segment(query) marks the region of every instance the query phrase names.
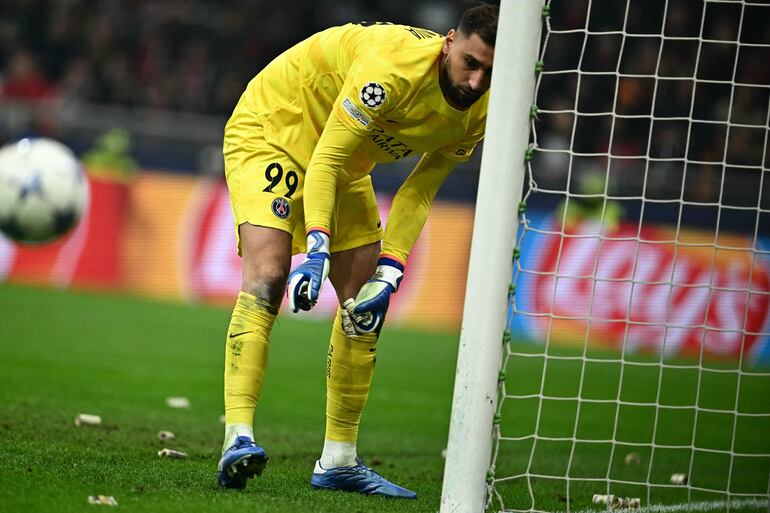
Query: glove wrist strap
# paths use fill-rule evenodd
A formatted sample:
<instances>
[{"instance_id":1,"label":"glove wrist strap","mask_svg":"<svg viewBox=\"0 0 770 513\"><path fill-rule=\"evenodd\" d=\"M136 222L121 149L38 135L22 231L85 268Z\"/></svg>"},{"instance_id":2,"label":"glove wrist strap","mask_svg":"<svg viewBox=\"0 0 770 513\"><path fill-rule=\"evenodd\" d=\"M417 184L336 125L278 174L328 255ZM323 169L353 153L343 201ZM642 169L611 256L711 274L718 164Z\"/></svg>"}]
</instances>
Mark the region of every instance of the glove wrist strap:
<instances>
[{"instance_id":1,"label":"glove wrist strap","mask_svg":"<svg viewBox=\"0 0 770 513\"><path fill-rule=\"evenodd\" d=\"M307 254L316 253L323 253L330 254L330 237L328 233L320 230L310 230L307 234Z\"/></svg>"},{"instance_id":2,"label":"glove wrist strap","mask_svg":"<svg viewBox=\"0 0 770 513\"><path fill-rule=\"evenodd\" d=\"M398 291L398 286L403 276L404 266L399 262L387 257L380 257L378 260L378 265L373 278L377 280L383 281L391 285L394 289L394 291Z\"/></svg>"},{"instance_id":3,"label":"glove wrist strap","mask_svg":"<svg viewBox=\"0 0 770 513\"><path fill-rule=\"evenodd\" d=\"M405 265L401 261L389 256L383 255L378 258L377 266L381 266L384 265L396 268L402 273L403 273L405 269Z\"/></svg>"}]
</instances>

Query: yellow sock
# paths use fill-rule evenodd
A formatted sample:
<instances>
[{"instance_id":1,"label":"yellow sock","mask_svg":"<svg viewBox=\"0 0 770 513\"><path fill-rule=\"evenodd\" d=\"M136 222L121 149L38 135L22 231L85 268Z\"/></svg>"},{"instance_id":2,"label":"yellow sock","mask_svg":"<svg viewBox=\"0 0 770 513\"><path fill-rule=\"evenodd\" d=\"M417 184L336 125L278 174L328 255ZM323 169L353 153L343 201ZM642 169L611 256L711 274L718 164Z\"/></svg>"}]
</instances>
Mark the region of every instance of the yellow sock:
<instances>
[{"instance_id":1,"label":"yellow sock","mask_svg":"<svg viewBox=\"0 0 770 513\"><path fill-rule=\"evenodd\" d=\"M368 397L376 360L375 349L377 338L375 333L356 336L346 336L341 324L341 310L338 309L333 328L327 358L327 395L325 440L339 442L356 443L360 418Z\"/></svg>"},{"instance_id":2,"label":"yellow sock","mask_svg":"<svg viewBox=\"0 0 770 513\"><path fill-rule=\"evenodd\" d=\"M272 308L248 293L240 292L231 317L226 344L224 386L225 425L242 424L252 427L254 411L260 392L268 357L269 337L276 315L270 311Z\"/></svg>"}]
</instances>

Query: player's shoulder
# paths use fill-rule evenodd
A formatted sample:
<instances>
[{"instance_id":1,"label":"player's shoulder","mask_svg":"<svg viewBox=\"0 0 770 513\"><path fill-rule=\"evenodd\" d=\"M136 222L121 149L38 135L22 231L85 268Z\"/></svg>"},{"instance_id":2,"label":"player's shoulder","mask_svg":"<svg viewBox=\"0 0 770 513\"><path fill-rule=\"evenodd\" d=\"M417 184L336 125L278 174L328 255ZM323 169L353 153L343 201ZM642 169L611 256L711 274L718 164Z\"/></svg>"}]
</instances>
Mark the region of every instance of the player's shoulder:
<instances>
[{"instance_id":1,"label":"player's shoulder","mask_svg":"<svg viewBox=\"0 0 770 513\"><path fill-rule=\"evenodd\" d=\"M428 30L405 25L385 24L374 24L359 28L366 39L366 50L358 59L359 70L366 70L365 73L381 77L394 88L404 92L420 86L430 74L433 66L440 54L444 38L436 33Z\"/></svg>"},{"instance_id":2,"label":"player's shoulder","mask_svg":"<svg viewBox=\"0 0 770 513\"><path fill-rule=\"evenodd\" d=\"M424 41L432 39L441 38L442 36L436 32L428 29L406 25L387 22L361 22L352 25L358 29L371 34L379 40L386 41Z\"/></svg>"},{"instance_id":3,"label":"player's shoulder","mask_svg":"<svg viewBox=\"0 0 770 513\"><path fill-rule=\"evenodd\" d=\"M434 66L441 53L444 38L433 32L403 25L373 24L348 25L341 28L339 43L341 52L349 57L349 65L345 67L346 97L342 104L351 116L360 121L361 116L372 118L404 108L423 88L432 75Z\"/></svg>"},{"instance_id":4,"label":"player's shoulder","mask_svg":"<svg viewBox=\"0 0 770 513\"><path fill-rule=\"evenodd\" d=\"M365 34L380 41L397 40L424 40L442 37L437 32L427 29L388 22L373 22L363 21L356 23L349 23L336 28L343 30Z\"/></svg>"},{"instance_id":5,"label":"player's shoulder","mask_svg":"<svg viewBox=\"0 0 770 513\"><path fill-rule=\"evenodd\" d=\"M420 73L420 70L429 68L440 53L444 38L439 34L429 30L410 26L386 23L362 23L346 25L346 30L354 32L361 51L360 56L363 63L388 67L398 72L404 73L415 72Z\"/></svg>"}]
</instances>

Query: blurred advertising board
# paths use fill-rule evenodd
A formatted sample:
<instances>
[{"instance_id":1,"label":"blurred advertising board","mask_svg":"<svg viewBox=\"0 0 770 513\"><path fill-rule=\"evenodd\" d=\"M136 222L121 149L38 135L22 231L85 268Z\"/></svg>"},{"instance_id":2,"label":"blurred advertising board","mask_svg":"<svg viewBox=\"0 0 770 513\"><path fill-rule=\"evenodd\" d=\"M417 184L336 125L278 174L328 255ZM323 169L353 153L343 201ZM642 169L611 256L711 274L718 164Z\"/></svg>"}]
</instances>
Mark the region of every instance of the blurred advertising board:
<instances>
[{"instance_id":1,"label":"blurred advertising board","mask_svg":"<svg viewBox=\"0 0 770 513\"><path fill-rule=\"evenodd\" d=\"M529 227L523 241L516 295L515 331L523 332L536 339L544 339L549 332L552 341L583 347L584 341L632 353L663 354L668 357L685 356L710 359L735 358L743 355L743 360L770 362L770 260L767 254L753 251L754 241L747 236L721 232L715 241L715 233L660 225L639 226L635 223L621 222L604 231L595 221L585 220L573 224L560 236L560 222L545 213L527 213ZM759 240L760 248L770 249L770 240Z\"/></svg>"},{"instance_id":2,"label":"blurred advertising board","mask_svg":"<svg viewBox=\"0 0 770 513\"><path fill-rule=\"evenodd\" d=\"M237 256L234 225L225 181L143 171L129 185L90 177L92 201L82 221L74 231L59 241L39 246L17 245L0 236L0 281L117 291L165 299L231 305L241 285L241 259ZM438 203L410 256L405 279L393 300L389 314L389 322L427 329L458 330L460 322L474 210L466 204ZM332 317L336 311L337 300L333 288L327 284L316 307L311 312L299 314L310 317ZM386 223L391 197L379 197L382 220ZM303 255L296 255L294 265L303 259Z\"/></svg>"},{"instance_id":3,"label":"blurred advertising board","mask_svg":"<svg viewBox=\"0 0 770 513\"><path fill-rule=\"evenodd\" d=\"M523 239L515 297L518 314L512 319L513 336L542 342L550 335L551 342L582 347L584 339L610 349L675 356L700 356L702 346L704 358L735 358L741 355L752 361L770 361L770 262L766 253L751 252L753 241L746 236L720 232L715 250L713 234L686 228L676 231L673 227L620 222L600 234L590 220L577 221L561 236L551 213L532 210L526 212L530 228ZM0 236L0 281L41 284L57 287L93 288L157 298L231 306L241 284L241 261L236 252L234 226L226 187L222 180L143 171L129 185L90 177L92 200L84 219L72 233L57 242L40 246L16 245ZM472 204L437 202L410 258L402 285L392 301L389 322L430 330L456 331L460 328L473 219ZM338 302L331 286L325 286L318 305L304 317L331 317ZM386 223L391 197L379 197L382 220ZM769 239L760 239L759 246L770 249Z\"/></svg>"}]
</instances>

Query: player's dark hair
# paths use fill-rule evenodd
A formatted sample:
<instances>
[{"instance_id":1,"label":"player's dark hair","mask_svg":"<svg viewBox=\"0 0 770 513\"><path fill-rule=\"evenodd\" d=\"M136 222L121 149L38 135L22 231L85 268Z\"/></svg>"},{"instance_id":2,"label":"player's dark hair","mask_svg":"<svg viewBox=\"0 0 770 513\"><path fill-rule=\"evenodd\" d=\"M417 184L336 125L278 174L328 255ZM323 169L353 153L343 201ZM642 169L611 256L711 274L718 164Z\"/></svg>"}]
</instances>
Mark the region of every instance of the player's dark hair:
<instances>
[{"instance_id":1,"label":"player's dark hair","mask_svg":"<svg viewBox=\"0 0 770 513\"><path fill-rule=\"evenodd\" d=\"M466 37L470 37L473 34L478 34L481 39L487 44L491 46L495 46L495 41L498 21L499 7L497 6L482 3L467 10L463 14L456 29Z\"/></svg>"}]
</instances>

